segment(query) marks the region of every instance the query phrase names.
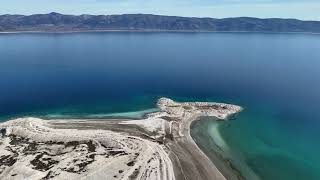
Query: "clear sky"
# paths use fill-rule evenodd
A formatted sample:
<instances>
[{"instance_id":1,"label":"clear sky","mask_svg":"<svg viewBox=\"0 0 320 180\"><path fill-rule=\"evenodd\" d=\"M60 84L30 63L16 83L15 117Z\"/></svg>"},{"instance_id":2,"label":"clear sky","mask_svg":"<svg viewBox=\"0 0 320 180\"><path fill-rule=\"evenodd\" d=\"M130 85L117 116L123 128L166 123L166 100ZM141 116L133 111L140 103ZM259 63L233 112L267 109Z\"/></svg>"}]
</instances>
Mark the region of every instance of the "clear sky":
<instances>
[{"instance_id":1,"label":"clear sky","mask_svg":"<svg viewBox=\"0 0 320 180\"><path fill-rule=\"evenodd\" d=\"M306 20L320 20L320 0L1 0L0 9L0 14L33 14L40 13L57 12L67 14L113 14L136 13L148 13L164 15L192 16L199 17L213 17L217 18L230 17L248 16L264 18L274 17L285 18L296 18Z\"/></svg>"}]
</instances>

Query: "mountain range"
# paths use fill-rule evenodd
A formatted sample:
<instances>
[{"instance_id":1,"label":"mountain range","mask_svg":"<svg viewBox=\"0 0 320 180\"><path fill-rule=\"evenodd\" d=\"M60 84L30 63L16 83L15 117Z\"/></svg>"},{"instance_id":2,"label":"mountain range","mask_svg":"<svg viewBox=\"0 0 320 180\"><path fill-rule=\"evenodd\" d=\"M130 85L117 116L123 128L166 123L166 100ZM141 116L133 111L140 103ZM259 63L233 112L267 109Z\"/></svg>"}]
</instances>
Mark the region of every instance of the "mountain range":
<instances>
[{"instance_id":1,"label":"mountain range","mask_svg":"<svg viewBox=\"0 0 320 180\"><path fill-rule=\"evenodd\" d=\"M117 30L148 31L199 31L228 32L236 31L245 32L247 31L252 32L307 32L320 33L320 21L305 21L294 19L285 19L275 18L263 19L248 17L226 18L221 19L211 18L182 17L174 16L166 16L147 14L134 14L112 15L66 15L53 12L48 14L22 15L0 15L0 32L36 31L51 32L78 31L94 31Z\"/></svg>"}]
</instances>

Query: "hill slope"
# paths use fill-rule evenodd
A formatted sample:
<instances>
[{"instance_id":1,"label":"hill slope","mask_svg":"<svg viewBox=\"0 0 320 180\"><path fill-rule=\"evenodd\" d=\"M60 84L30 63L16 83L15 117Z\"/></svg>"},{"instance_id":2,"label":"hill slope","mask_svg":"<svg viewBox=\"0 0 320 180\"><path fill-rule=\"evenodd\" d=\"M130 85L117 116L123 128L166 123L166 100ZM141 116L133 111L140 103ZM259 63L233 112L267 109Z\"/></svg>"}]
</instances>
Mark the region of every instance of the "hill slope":
<instances>
[{"instance_id":1,"label":"hill slope","mask_svg":"<svg viewBox=\"0 0 320 180\"><path fill-rule=\"evenodd\" d=\"M264 19L244 17L234 18L226 18L222 19L206 18L181 17L173 16L165 16L146 14L135 14L113 15L81 15L77 16L73 15L65 15L57 13L52 13L48 14L37 14L28 16L20 15L0 15L0 31L75 31L98 30L139 30L172 31L242 31L265 32L320 32L320 21L304 21L293 19Z\"/></svg>"}]
</instances>

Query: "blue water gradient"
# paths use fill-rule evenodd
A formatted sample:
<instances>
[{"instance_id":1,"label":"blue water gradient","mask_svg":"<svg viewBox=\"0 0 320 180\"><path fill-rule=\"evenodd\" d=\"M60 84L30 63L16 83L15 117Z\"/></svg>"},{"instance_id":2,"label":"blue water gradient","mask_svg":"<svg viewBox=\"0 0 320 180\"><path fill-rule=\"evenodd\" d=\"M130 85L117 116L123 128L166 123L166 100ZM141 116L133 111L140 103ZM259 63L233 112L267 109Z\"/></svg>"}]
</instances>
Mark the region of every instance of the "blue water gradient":
<instances>
[{"instance_id":1,"label":"blue water gradient","mask_svg":"<svg viewBox=\"0 0 320 180\"><path fill-rule=\"evenodd\" d=\"M177 100L188 100L219 101L238 104L246 108L235 120L219 124L219 131L234 155L241 156L245 163L262 179L320 179L320 145L319 141L320 115L317 111L320 107L320 50L319 52L320 36L309 34L272 34L250 33L143 33L116 32L112 33L61 33L23 34L0 34L0 118L4 120L22 116L65 117L94 117L116 113L138 111L153 108L158 97L165 96L171 97ZM210 127L207 132L210 136Z\"/></svg>"}]
</instances>

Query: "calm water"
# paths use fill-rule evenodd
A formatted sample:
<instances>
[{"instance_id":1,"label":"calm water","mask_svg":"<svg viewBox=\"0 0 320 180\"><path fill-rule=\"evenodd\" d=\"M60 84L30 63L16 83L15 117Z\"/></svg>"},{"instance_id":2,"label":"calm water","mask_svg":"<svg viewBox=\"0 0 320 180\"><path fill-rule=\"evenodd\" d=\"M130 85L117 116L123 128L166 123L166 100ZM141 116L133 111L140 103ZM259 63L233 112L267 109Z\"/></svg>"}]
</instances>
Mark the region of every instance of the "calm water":
<instances>
[{"instance_id":1,"label":"calm water","mask_svg":"<svg viewBox=\"0 0 320 180\"><path fill-rule=\"evenodd\" d=\"M107 113L137 111L153 108L157 97L166 96L179 100L192 100L221 101L242 105L245 109L235 120L217 124L213 121L202 123L206 125L208 141L212 142L218 129L230 154L238 160L235 164L244 164L251 168L261 179L320 179L320 143L318 139L320 126L320 93L320 39L320 35L232 33L76 33L72 34L0 34L0 116L2 120L28 115L54 117L104 117Z\"/></svg>"}]
</instances>

